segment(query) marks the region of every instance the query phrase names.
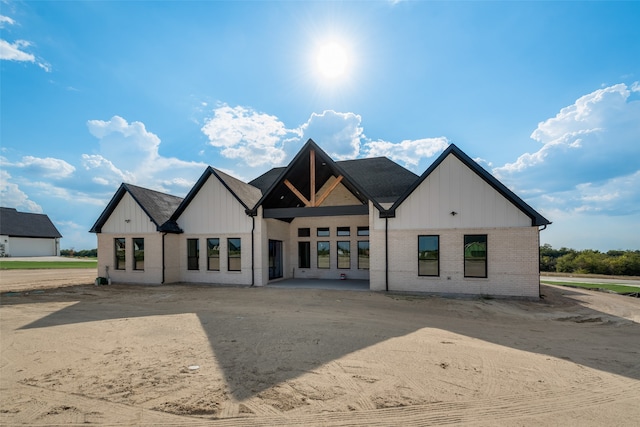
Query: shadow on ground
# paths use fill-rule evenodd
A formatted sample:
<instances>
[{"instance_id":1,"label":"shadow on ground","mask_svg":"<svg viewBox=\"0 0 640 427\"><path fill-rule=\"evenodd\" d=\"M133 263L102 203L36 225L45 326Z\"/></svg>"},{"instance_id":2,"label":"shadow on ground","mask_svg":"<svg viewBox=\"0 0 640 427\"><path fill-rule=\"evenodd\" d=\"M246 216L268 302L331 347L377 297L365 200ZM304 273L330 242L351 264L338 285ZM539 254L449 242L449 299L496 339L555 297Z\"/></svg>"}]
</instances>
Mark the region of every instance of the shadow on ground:
<instances>
[{"instance_id":1,"label":"shadow on ground","mask_svg":"<svg viewBox=\"0 0 640 427\"><path fill-rule=\"evenodd\" d=\"M45 316L19 329L54 328L58 326L115 319L195 313L199 319L233 396L242 401L280 383L297 377L345 355L424 328L437 328L519 350L570 360L581 365L640 380L640 324L590 309L571 297L578 292L542 287L548 299L538 302L503 300L473 300L393 295L370 292L328 291L324 290L214 287L190 285L146 286L113 285L106 287L81 286L47 291L41 294L2 296L2 305L44 302L75 302L74 304ZM538 314L551 314L541 319ZM597 359L588 355L601 354Z\"/></svg>"}]
</instances>

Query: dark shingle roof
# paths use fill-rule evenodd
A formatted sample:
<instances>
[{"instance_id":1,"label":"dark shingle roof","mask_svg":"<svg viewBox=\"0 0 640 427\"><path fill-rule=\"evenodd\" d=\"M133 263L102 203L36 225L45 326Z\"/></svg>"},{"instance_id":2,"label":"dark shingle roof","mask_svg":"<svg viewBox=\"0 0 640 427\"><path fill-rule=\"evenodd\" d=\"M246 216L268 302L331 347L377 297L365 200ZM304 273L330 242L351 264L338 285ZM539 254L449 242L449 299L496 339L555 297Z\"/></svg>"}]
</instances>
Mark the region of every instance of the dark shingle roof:
<instances>
[{"instance_id":1,"label":"dark shingle roof","mask_svg":"<svg viewBox=\"0 0 640 427\"><path fill-rule=\"evenodd\" d=\"M182 198L137 186L130 184L123 183L117 191L107 206L90 231L99 233L111 214L125 194L129 193L154 223L159 231L176 232L181 232L175 223L168 222L170 218L182 201Z\"/></svg>"},{"instance_id":2,"label":"dark shingle roof","mask_svg":"<svg viewBox=\"0 0 640 427\"><path fill-rule=\"evenodd\" d=\"M359 185L374 199L380 203L393 202L399 197L418 179L417 175L385 157L370 158L342 161L336 162L348 175L354 181Z\"/></svg>"},{"instance_id":3,"label":"dark shingle roof","mask_svg":"<svg viewBox=\"0 0 640 427\"><path fill-rule=\"evenodd\" d=\"M218 169L214 169L219 178L225 183L232 193L236 195L236 197L242 201L247 209L252 208L260 199L262 195L262 191L254 186L239 180L223 172Z\"/></svg>"},{"instance_id":4,"label":"dark shingle roof","mask_svg":"<svg viewBox=\"0 0 640 427\"><path fill-rule=\"evenodd\" d=\"M263 194L267 191L280 175L287 167L278 167L270 170L261 175L253 180L249 182L249 184L260 189Z\"/></svg>"},{"instance_id":5,"label":"dark shingle roof","mask_svg":"<svg viewBox=\"0 0 640 427\"><path fill-rule=\"evenodd\" d=\"M62 236L51 221L47 215L43 214L19 212L13 208L2 207L0 210L0 234L12 237L49 238L60 238Z\"/></svg>"}]
</instances>

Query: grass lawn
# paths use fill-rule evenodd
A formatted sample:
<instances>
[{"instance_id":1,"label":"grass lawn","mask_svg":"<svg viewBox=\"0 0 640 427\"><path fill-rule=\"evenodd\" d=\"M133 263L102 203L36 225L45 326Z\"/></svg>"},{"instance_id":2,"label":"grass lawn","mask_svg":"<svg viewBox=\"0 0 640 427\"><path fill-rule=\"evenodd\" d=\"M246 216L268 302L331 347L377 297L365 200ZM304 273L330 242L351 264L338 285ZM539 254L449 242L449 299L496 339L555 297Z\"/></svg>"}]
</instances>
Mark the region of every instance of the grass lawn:
<instances>
[{"instance_id":1,"label":"grass lawn","mask_svg":"<svg viewBox=\"0 0 640 427\"><path fill-rule=\"evenodd\" d=\"M621 294L638 293L640 292L640 288L636 287L614 284L585 283L575 282L544 281L541 281L541 283L556 285L589 289L598 290L606 290Z\"/></svg>"},{"instance_id":2,"label":"grass lawn","mask_svg":"<svg viewBox=\"0 0 640 427\"><path fill-rule=\"evenodd\" d=\"M0 260L0 270L17 269L97 269L97 260L81 261L24 261Z\"/></svg>"}]
</instances>

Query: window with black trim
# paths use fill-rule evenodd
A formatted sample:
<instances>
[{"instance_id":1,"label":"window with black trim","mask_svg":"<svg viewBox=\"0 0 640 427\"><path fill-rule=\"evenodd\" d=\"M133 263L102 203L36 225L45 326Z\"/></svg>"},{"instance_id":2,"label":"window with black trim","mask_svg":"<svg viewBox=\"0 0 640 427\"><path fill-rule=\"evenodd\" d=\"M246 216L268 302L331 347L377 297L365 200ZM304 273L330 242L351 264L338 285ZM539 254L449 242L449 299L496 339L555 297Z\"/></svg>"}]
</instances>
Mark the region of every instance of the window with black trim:
<instances>
[{"instance_id":1,"label":"window with black trim","mask_svg":"<svg viewBox=\"0 0 640 427\"><path fill-rule=\"evenodd\" d=\"M228 238L228 271L241 271L241 238Z\"/></svg>"},{"instance_id":2,"label":"window with black trim","mask_svg":"<svg viewBox=\"0 0 640 427\"><path fill-rule=\"evenodd\" d=\"M125 259L126 261L125 254L126 256L125 245L125 238L115 238L114 241L115 270L125 270L126 266Z\"/></svg>"},{"instance_id":3,"label":"window with black trim","mask_svg":"<svg viewBox=\"0 0 640 427\"><path fill-rule=\"evenodd\" d=\"M207 252L208 262L207 269L211 271L220 271L220 238L207 238Z\"/></svg>"},{"instance_id":4,"label":"window with black trim","mask_svg":"<svg viewBox=\"0 0 640 427\"><path fill-rule=\"evenodd\" d=\"M360 236L369 236L369 227L367 226L360 226L358 227L357 228L357 235Z\"/></svg>"},{"instance_id":5,"label":"window with black trim","mask_svg":"<svg viewBox=\"0 0 640 427\"><path fill-rule=\"evenodd\" d=\"M310 242L306 241L302 242L298 242L298 268L310 268Z\"/></svg>"},{"instance_id":6,"label":"window with black trim","mask_svg":"<svg viewBox=\"0 0 640 427\"><path fill-rule=\"evenodd\" d=\"M342 236L342 237L346 236L350 236L350 227L337 227L337 236Z\"/></svg>"},{"instance_id":7,"label":"window with black trim","mask_svg":"<svg viewBox=\"0 0 640 427\"><path fill-rule=\"evenodd\" d=\"M199 270L199 239L187 239L187 246L188 270Z\"/></svg>"},{"instance_id":8,"label":"window with black trim","mask_svg":"<svg viewBox=\"0 0 640 427\"><path fill-rule=\"evenodd\" d=\"M365 241L357 241L358 247L358 269L369 270L369 240Z\"/></svg>"},{"instance_id":9,"label":"window with black trim","mask_svg":"<svg viewBox=\"0 0 640 427\"><path fill-rule=\"evenodd\" d=\"M317 244L317 269L330 269L330 242L326 241L318 241Z\"/></svg>"},{"instance_id":10,"label":"window with black trim","mask_svg":"<svg viewBox=\"0 0 640 427\"><path fill-rule=\"evenodd\" d=\"M133 238L133 247L134 255L133 266L134 270L144 270L144 238Z\"/></svg>"},{"instance_id":11,"label":"window with black trim","mask_svg":"<svg viewBox=\"0 0 640 427\"><path fill-rule=\"evenodd\" d=\"M439 276L439 235L420 235L418 238L418 276Z\"/></svg>"},{"instance_id":12,"label":"window with black trim","mask_svg":"<svg viewBox=\"0 0 640 427\"><path fill-rule=\"evenodd\" d=\"M317 229L317 237L328 237L330 236L330 232L329 227L320 227L318 228Z\"/></svg>"},{"instance_id":13,"label":"window with black trim","mask_svg":"<svg viewBox=\"0 0 640 427\"><path fill-rule=\"evenodd\" d=\"M310 237L310 228L298 228L298 237Z\"/></svg>"},{"instance_id":14,"label":"window with black trim","mask_svg":"<svg viewBox=\"0 0 640 427\"><path fill-rule=\"evenodd\" d=\"M350 245L350 241L337 241L337 267L340 269L350 269L351 267Z\"/></svg>"},{"instance_id":15,"label":"window with black trim","mask_svg":"<svg viewBox=\"0 0 640 427\"><path fill-rule=\"evenodd\" d=\"M464 276L468 277L487 278L487 235L464 235Z\"/></svg>"}]
</instances>

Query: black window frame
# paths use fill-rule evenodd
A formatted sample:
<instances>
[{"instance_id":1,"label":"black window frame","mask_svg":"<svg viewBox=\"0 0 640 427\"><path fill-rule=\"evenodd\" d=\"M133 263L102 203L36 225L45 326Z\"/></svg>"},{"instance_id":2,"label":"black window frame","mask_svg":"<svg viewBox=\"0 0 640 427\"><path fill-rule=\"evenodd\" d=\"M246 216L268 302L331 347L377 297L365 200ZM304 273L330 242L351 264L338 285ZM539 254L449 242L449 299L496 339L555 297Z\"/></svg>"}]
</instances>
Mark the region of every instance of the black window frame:
<instances>
[{"instance_id":1,"label":"black window frame","mask_svg":"<svg viewBox=\"0 0 640 427\"><path fill-rule=\"evenodd\" d=\"M126 270L126 238L114 238L114 269L119 271ZM120 257L119 255L120 250L122 254ZM121 245L118 243L121 242Z\"/></svg>"},{"instance_id":2,"label":"black window frame","mask_svg":"<svg viewBox=\"0 0 640 427\"><path fill-rule=\"evenodd\" d=\"M464 273L464 278L488 278L488 234L471 234L469 235L464 235L463 245ZM484 275L472 274L468 272L468 264L472 261L476 262L479 261L484 261ZM480 240L484 240L484 257L475 256L472 260L468 255L472 255L473 251L468 246L474 243L478 243Z\"/></svg>"},{"instance_id":3,"label":"black window frame","mask_svg":"<svg viewBox=\"0 0 640 427\"><path fill-rule=\"evenodd\" d=\"M337 268L340 269L351 269L351 243L348 239L343 241L337 241L336 244ZM341 266L341 258L342 258L344 262L344 256L341 257L341 245L343 245L345 244L347 245L348 257L348 266Z\"/></svg>"},{"instance_id":4,"label":"black window frame","mask_svg":"<svg viewBox=\"0 0 640 427\"><path fill-rule=\"evenodd\" d=\"M302 227L304 228L298 228L298 237L310 237L310 228L306 227L307 228Z\"/></svg>"},{"instance_id":5,"label":"black window frame","mask_svg":"<svg viewBox=\"0 0 640 427\"><path fill-rule=\"evenodd\" d=\"M311 269L311 255L310 251L311 245L310 247L311 241L298 241L298 268Z\"/></svg>"},{"instance_id":6,"label":"black window frame","mask_svg":"<svg viewBox=\"0 0 640 427\"><path fill-rule=\"evenodd\" d=\"M357 229L357 236L369 236L370 234L369 230L369 226L358 226Z\"/></svg>"},{"instance_id":7,"label":"black window frame","mask_svg":"<svg viewBox=\"0 0 640 427\"><path fill-rule=\"evenodd\" d=\"M318 227L317 230L317 237L330 237L330 228L328 227Z\"/></svg>"},{"instance_id":8,"label":"black window frame","mask_svg":"<svg viewBox=\"0 0 640 427\"><path fill-rule=\"evenodd\" d=\"M144 238L132 238L133 260L133 270L140 271L144 271L144 262L145 264L144 255L145 257L144 248ZM142 268L139 268L138 264L141 260L142 264ZM143 249L135 249L140 247L140 245ZM141 240L141 246L140 244Z\"/></svg>"},{"instance_id":9,"label":"black window frame","mask_svg":"<svg viewBox=\"0 0 640 427\"><path fill-rule=\"evenodd\" d=\"M199 263L199 238L187 238L187 269L192 271L196 271L200 270ZM191 247L194 242L195 244L195 248ZM195 254L192 253L192 249L195 249Z\"/></svg>"},{"instance_id":10,"label":"black window frame","mask_svg":"<svg viewBox=\"0 0 640 427\"><path fill-rule=\"evenodd\" d=\"M220 271L220 238L210 237L212 238L207 238L207 271ZM218 268L212 268L211 266L212 260L214 260L217 259ZM217 249L215 244L211 245L215 241L217 241ZM217 251L217 256L215 256L216 249Z\"/></svg>"},{"instance_id":11,"label":"black window frame","mask_svg":"<svg viewBox=\"0 0 640 427\"><path fill-rule=\"evenodd\" d=\"M348 237L351 235L350 232L350 227L348 226L339 226L341 227L337 227L336 234L337 236L342 237Z\"/></svg>"},{"instance_id":12,"label":"black window frame","mask_svg":"<svg viewBox=\"0 0 640 427\"><path fill-rule=\"evenodd\" d=\"M319 269L330 269L331 267L330 259L331 247L330 241L317 241L316 244L316 268ZM326 267L321 267L320 264L320 245L322 244L326 244L328 253L327 254L327 258L329 261L329 265Z\"/></svg>"},{"instance_id":13,"label":"black window frame","mask_svg":"<svg viewBox=\"0 0 640 427\"><path fill-rule=\"evenodd\" d=\"M242 270L242 238L227 238L227 271L231 271L238 272ZM238 248L238 255L232 255L231 249L232 241L238 241L238 245L233 245ZM240 259L240 265L236 268L232 268L231 264L234 259Z\"/></svg>"},{"instance_id":14,"label":"black window frame","mask_svg":"<svg viewBox=\"0 0 640 427\"><path fill-rule=\"evenodd\" d=\"M440 277L440 259L439 254L440 250L439 239L440 235L418 235L418 276L423 277ZM427 252L428 248L423 251L421 249L421 239L435 239L436 243L436 248L435 252L436 254L435 261L436 259L436 274L421 274L421 261L425 261L434 260L434 258L423 257L423 252Z\"/></svg>"}]
</instances>

